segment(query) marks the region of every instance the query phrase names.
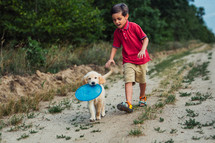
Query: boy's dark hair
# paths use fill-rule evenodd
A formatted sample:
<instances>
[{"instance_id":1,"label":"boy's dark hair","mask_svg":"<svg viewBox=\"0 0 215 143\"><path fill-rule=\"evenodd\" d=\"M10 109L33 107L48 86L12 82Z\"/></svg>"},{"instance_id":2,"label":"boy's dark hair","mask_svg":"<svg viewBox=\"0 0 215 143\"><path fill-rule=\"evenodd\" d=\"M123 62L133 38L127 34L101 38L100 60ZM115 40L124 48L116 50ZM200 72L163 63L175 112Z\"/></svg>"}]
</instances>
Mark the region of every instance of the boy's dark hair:
<instances>
[{"instance_id":1,"label":"boy's dark hair","mask_svg":"<svg viewBox=\"0 0 215 143\"><path fill-rule=\"evenodd\" d=\"M111 10L111 15L115 14L116 13L122 12L122 15L125 16L127 15L129 11L128 6L124 3L120 3L115 5L114 5Z\"/></svg>"}]
</instances>

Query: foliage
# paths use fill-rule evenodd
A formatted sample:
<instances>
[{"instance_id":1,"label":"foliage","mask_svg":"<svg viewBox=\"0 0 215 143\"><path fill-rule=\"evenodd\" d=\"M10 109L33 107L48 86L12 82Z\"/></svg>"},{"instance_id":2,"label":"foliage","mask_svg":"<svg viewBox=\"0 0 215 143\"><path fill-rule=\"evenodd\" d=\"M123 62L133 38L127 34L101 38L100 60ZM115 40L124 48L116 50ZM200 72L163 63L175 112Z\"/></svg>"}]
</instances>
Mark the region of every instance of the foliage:
<instances>
[{"instance_id":1,"label":"foliage","mask_svg":"<svg viewBox=\"0 0 215 143\"><path fill-rule=\"evenodd\" d=\"M28 38L28 44L26 48L26 59L28 63L31 68L36 69L44 66L46 62L46 56L45 58L46 50L42 49L41 45L40 44L40 43L35 40L33 40L30 38Z\"/></svg>"},{"instance_id":2,"label":"foliage","mask_svg":"<svg viewBox=\"0 0 215 143\"><path fill-rule=\"evenodd\" d=\"M92 6L92 0L66 0L68 1L54 0L45 1L41 0L32 1L16 0L9 0L5 1L0 1L0 8L1 16L0 21L1 21L0 25L1 33L5 31L7 38L23 40L21 39L26 39L26 37L31 37L38 40L45 42L49 41L68 40L74 43L80 43L82 42L96 40L101 37L101 33L104 28L102 22L102 18L100 18L100 11L96 8Z\"/></svg>"},{"instance_id":3,"label":"foliage","mask_svg":"<svg viewBox=\"0 0 215 143\"><path fill-rule=\"evenodd\" d=\"M0 71L2 75L9 73L19 74L33 72L37 69L46 72L57 72L74 64L85 64L90 63L103 65L109 57L111 46L108 46L109 50L103 49L103 47L98 47L92 46L94 43L109 42L113 40L113 33L116 28L112 21L110 10L112 6L118 3L126 3L129 8L129 21L139 24L150 40L149 50L153 51L168 50L170 42L174 43L174 49L182 48L178 43L190 40L197 39L205 42L210 43L215 41L215 35L207 27L203 19L205 13L204 8L192 5L193 0L177 0L173 1L165 0L115 0L103 0L99 1L91 0L68 0L64 1L58 0L51 0L47 1L41 0L28 1L24 0L0 0L0 28L1 44ZM19 55L12 53L10 51L18 51ZM79 57L88 57L88 61ZM156 44L156 48L153 49L151 46ZM98 56L97 59L94 55L95 51ZM81 50L78 54L74 52ZM63 55L60 51L64 51Z\"/></svg>"}]
</instances>

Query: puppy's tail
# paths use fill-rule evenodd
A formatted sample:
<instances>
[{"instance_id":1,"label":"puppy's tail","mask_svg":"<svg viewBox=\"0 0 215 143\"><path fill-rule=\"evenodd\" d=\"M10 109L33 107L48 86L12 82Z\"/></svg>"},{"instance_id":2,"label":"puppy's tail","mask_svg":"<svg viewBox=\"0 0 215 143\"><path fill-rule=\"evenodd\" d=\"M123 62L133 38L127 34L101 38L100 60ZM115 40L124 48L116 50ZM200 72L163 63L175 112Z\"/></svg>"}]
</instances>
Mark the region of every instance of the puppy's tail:
<instances>
[{"instance_id":1,"label":"puppy's tail","mask_svg":"<svg viewBox=\"0 0 215 143\"><path fill-rule=\"evenodd\" d=\"M110 71L104 75L103 76L104 79L106 79L112 74L113 70L114 69L110 68Z\"/></svg>"}]
</instances>

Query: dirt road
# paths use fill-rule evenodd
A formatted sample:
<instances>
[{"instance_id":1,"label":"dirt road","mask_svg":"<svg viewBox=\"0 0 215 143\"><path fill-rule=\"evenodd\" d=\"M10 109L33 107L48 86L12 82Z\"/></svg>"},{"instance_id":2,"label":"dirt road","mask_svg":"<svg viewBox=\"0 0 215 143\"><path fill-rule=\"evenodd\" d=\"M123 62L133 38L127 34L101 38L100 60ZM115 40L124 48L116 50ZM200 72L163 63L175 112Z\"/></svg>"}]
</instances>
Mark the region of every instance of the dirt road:
<instances>
[{"instance_id":1,"label":"dirt road","mask_svg":"<svg viewBox=\"0 0 215 143\"><path fill-rule=\"evenodd\" d=\"M121 75L117 75L114 79L109 80L107 84L106 95L106 116L99 121L94 123L89 123L89 113L86 102L79 102L71 95L66 101L61 98L56 99L55 105L59 105L60 100L62 106L71 105L67 103L70 102L72 107L64 109L61 113L53 114L49 114L47 107L37 113L32 113L32 119L29 119L25 116L22 124L16 128L12 126L1 129L1 143L65 143L69 142L86 143L156 143L162 142L171 143L190 143L194 142L203 143L215 143L215 55L215 44L212 49L207 49L207 44L197 49L193 50L188 54L179 59L175 62L185 61L177 66L174 70L185 69L183 72L183 82L180 83L180 87L170 93L174 95L175 99L171 104L167 104L159 107L154 105L162 105L167 98L161 95L167 90L168 86L163 86L165 80L171 83L171 79L165 79L170 72L166 75L153 76L148 76L147 89L148 101L147 99L148 106L144 108L136 107L134 112L130 114L118 111L116 107L117 104L125 100L124 91L124 83ZM206 67L209 72L205 75L195 76L194 80L187 82L186 76L192 68L192 66L198 67L204 63L208 63ZM150 120L145 120L140 124L135 123L134 121L138 121L150 107L156 110L150 113ZM139 88L137 84L133 87L134 91L133 100L133 105L138 105ZM50 106L48 102L42 104L46 107ZM154 61L149 68L153 68L156 61ZM188 68L182 68L185 64Z\"/></svg>"}]
</instances>

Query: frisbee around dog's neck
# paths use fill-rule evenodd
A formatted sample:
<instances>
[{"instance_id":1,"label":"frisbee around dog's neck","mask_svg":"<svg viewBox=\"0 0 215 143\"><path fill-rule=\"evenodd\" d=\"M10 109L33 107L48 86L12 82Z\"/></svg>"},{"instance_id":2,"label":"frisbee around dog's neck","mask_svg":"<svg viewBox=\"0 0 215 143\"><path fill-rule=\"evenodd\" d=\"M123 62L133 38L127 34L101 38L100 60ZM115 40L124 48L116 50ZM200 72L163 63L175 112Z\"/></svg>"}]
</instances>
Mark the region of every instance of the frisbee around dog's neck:
<instances>
[{"instance_id":1,"label":"frisbee around dog's neck","mask_svg":"<svg viewBox=\"0 0 215 143\"><path fill-rule=\"evenodd\" d=\"M81 101L88 101L92 100L96 98L101 94L102 90L102 89L101 85L97 84L92 86L88 84L86 84L82 86L77 89L75 93L76 98Z\"/></svg>"}]
</instances>

